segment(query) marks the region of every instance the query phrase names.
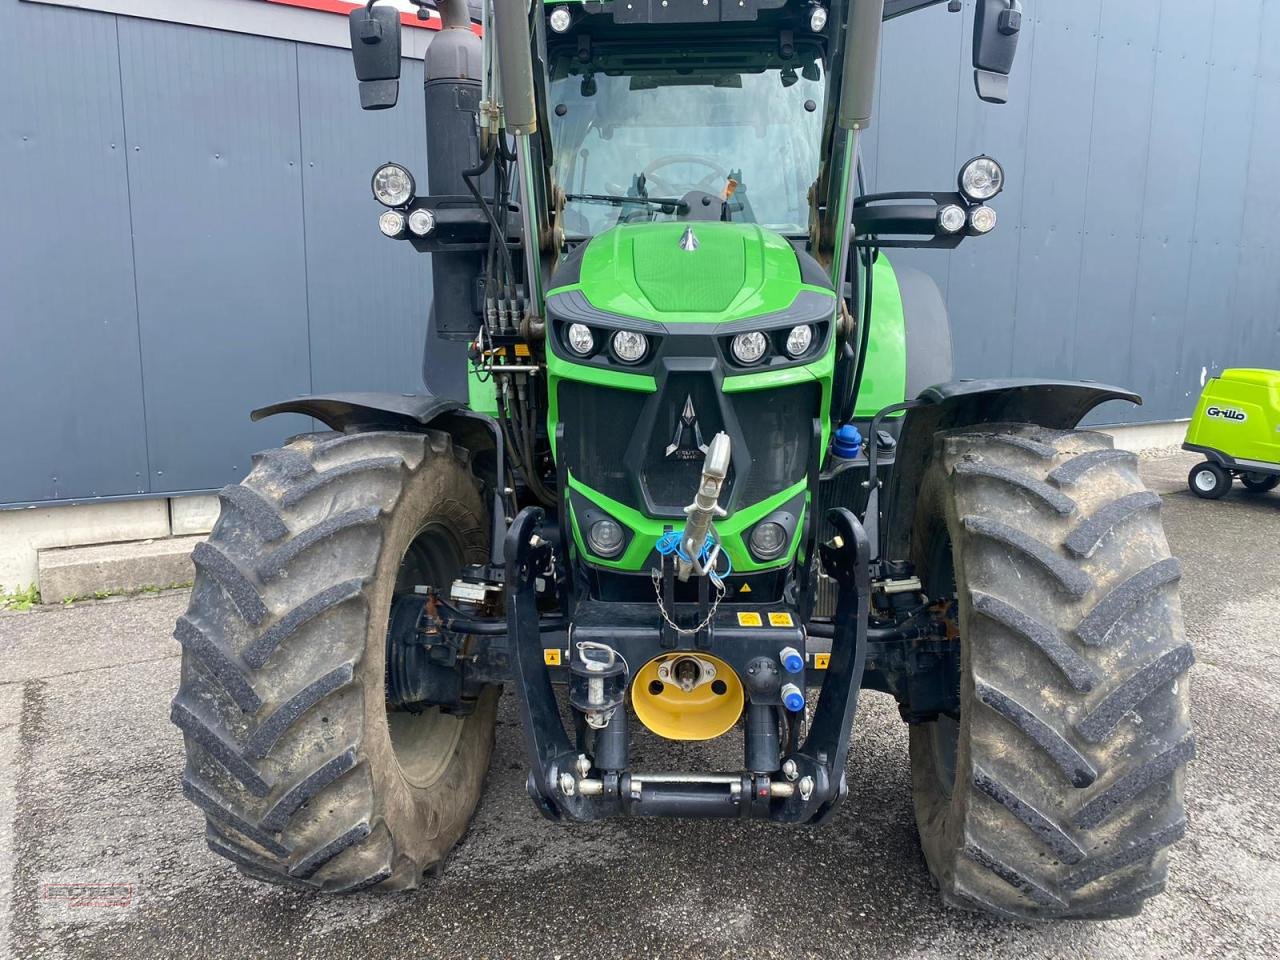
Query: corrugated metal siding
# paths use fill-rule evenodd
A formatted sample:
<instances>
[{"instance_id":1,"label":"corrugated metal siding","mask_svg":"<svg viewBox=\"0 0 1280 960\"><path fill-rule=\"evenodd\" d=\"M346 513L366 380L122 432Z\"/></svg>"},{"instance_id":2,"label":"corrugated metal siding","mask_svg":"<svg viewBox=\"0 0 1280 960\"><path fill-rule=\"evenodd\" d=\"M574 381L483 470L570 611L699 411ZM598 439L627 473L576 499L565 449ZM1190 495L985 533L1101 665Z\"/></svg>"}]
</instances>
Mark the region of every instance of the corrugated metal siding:
<instances>
[{"instance_id":1,"label":"corrugated metal siding","mask_svg":"<svg viewBox=\"0 0 1280 960\"><path fill-rule=\"evenodd\" d=\"M414 390L419 384L430 279L421 257L378 236L367 181L374 165L388 158L405 159L425 178L419 63L408 62L400 110L360 113L346 52L291 42L0 0L0 397L0 504L212 489L240 477L251 453L309 425L300 417L249 424L250 407L308 389ZM1189 414L1203 374L1230 365L1280 366L1280 271L1273 226L1280 212L1280 0L1164 0L1158 4L1031 0L1008 107L977 103L968 62L972 2L959 17L939 8L894 21L886 29L876 127L863 146L872 189L946 188L963 160L984 151L1001 158L1010 174L996 234L947 254L903 252L896 257L937 277L952 312L959 376L1047 375L1092 378L1131 386L1148 397L1141 411L1106 410L1100 419L1165 419Z\"/></svg>"},{"instance_id":2,"label":"corrugated metal siding","mask_svg":"<svg viewBox=\"0 0 1280 960\"><path fill-rule=\"evenodd\" d=\"M864 145L871 188L888 191L949 184L962 161L986 151L1004 162L1011 181L994 204L1002 218L995 234L947 255L910 251L896 257L933 274L945 293L955 332L958 376L1046 375L1095 379L1132 387L1147 399L1138 411L1110 404L1094 420L1161 420L1189 416L1204 375L1240 365L1280 367L1280 256L1273 226L1280 212L1280 3L1275 0L1164 0L1148 4L1076 0L1030 0L1008 106L991 108L973 98L968 56L973 3L966 1L963 18L935 9L889 23L884 44L879 117Z\"/></svg>"},{"instance_id":3,"label":"corrugated metal siding","mask_svg":"<svg viewBox=\"0 0 1280 960\"><path fill-rule=\"evenodd\" d=\"M314 389L413 390L419 388L430 275L408 245L390 244L379 235L367 185L374 165L394 155L418 166L425 152L423 124L412 106L421 83L421 62L405 61L405 108L378 114L360 112L347 51L137 19L0 0L0 396L0 504L211 490L244 476L250 455L312 425L305 417L282 417L251 425L246 415L252 407Z\"/></svg>"},{"instance_id":4,"label":"corrugated metal siding","mask_svg":"<svg viewBox=\"0 0 1280 960\"><path fill-rule=\"evenodd\" d=\"M0 1L0 290L0 502L146 492L150 489L130 229L130 210L115 20L108 17L74 15L48 8L19 7L15 0Z\"/></svg>"}]
</instances>

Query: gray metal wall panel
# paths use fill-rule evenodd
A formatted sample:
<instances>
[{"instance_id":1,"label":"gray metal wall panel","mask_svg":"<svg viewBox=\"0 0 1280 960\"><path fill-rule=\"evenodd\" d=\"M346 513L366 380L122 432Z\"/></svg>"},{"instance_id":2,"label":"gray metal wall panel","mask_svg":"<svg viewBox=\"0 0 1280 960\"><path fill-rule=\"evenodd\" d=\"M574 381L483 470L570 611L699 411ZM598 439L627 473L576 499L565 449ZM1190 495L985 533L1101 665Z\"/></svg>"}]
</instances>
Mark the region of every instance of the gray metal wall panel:
<instances>
[{"instance_id":1,"label":"gray metal wall panel","mask_svg":"<svg viewBox=\"0 0 1280 960\"><path fill-rule=\"evenodd\" d=\"M1167 0L1161 8L1155 78L1151 111L1148 159L1143 200L1142 229L1131 329L1126 330L1121 317L1111 349L1129 366L1127 385L1147 398L1141 415L1146 418L1186 416L1198 388L1198 367L1193 380L1182 364L1185 332L1188 321L1187 300L1195 236L1194 205L1200 186L1200 146L1206 122L1212 26L1201 21L1204 5L1200 0Z\"/></svg>"},{"instance_id":2,"label":"gray metal wall panel","mask_svg":"<svg viewBox=\"0 0 1280 960\"><path fill-rule=\"evenodd\" d=\"M104 15L28 6L5 0L0 5L0 336L0 503L143 492L149 490L129 224L129 197L126 173L115 19Z\"/></svg>"},{"instance_id":3,"label":"gray metal wall panel","mask_svg":"<svg viewBox=\"0 0 1280 960\"><path fill-rule=\"evenodd\" d=\"M1084 217L1088 195L1088 166L1098 52L1097 28L1101 17L1100 0L1075 0L1067 4L1044 5L1037 10L1035 58L1028 87L1018 93L1030 97L1031 111L1024 156L1004 163L1023 179L1015 320L1010 369L1029 376L1068 374L1075 343L1074 317L1078 306Z\"/></svg>"},{"instance_id":4,"label":"gray metal wall panel","mask_svg":"<svg viewBox=\"0 0 1280 960\"><path fill-rule=\"evenodd\" d=\"M1227 366L1250 365L1280 367L1280 359L1273 350L1249 357L1238 356L1232 342L1234 324L1239 323L1235 288L1247 183L1253 145L1253 125L1259 88L1256 77L1260 50L1280 42L1280 35L1261 33L1263 0L1219 0L1214 11L1206 113L1200 145L1200 185L1195 198L1195 223L1181 366L1187 377L1185 410L1190 411L1204 378Z\"/></svg>"},{"instance_id":5,"label":"gray metal wall panel","mask_svg":"<svg viewBox=\"0 0 1280 960\"><path fill-rule=\"evenodd\" d=\"M0 419L0 448L23 452L0 460L0 503L212 489L243 474L249 454L311 424L299 417L250 426L245 413L254 405L307 389L414 389L419 383L430 274L420 257L378 236L367 180L376 162L395 157L425 176L419 64L406 64L403 105L393 113L360 113L345 53L293 43L0 0L0 210L0 385L7 415ZM1145 408L1103 410L1096 421L1187 416L1204 377L1232 365L1280 366L1280 257L1273 235L1280 199L1280 0L1161 0L1160 4L1038 0L1029 3L1009 106L993 107L975 100L968 60L973 1L959 17L938 6L887 26L874 126L862 144L871 189L947 189L961 162L982 151L1000 158L1009 173L996 234L947 253L896 252L894 261L924 268L939 281L954 319L957 376L1048 375L1113 379L1147 395ZM65 228L36 184L74 183L76 229Z\"/></svg>"},{"instance_id":6,"label":"gray metal wall panel","mask_svg":"<svg viewBox=\"0 0 1280 960\"><path fill-rule=\"evenodd\" d=\"M959 52L955 83L959 91L956 151L948 158L939 158L933 181L942 189L953 189L959 168L966 161L984 152L1007 163L1008 183L994 205L1000 218L995 232L979 241L962 243L955 251L942 257L949 261L948 307L954 331L954 363L959 375L1008 376L1013 374L1012 351L1018 303L1018 263L1023 235L1019 221L1024 195L1024 171L1005 158L1021 157L1028 136L1031 97L1015 95L1011 103L997 108L983 103L974 96L970 52L967 47ZM1037 56L1037 19L1027 16L1010 85L1014 91L1029 91ZM972 23L972 11L967 10L962 35L968 38Z\"/></svg>"},{"instance_id":7,"label":"gray metal wall panel","mask_svg":"<svg viewBox=\"0 0 1280 960\"><path fill-rule=\"evenodd\" d=\"M308 426L304 418L284 417L249 426L245 414L256 406L310 389L296 55L291 43L120 17L120 53L127 128L150 463L156 489L181 490L215 487L240 479L250 466L246 456Z\"/></svg>"},{"instance_id":8,"label":"gray metal wall panel","mask_svg":"<svg viewBox=\"0 0 1280 960\"><path fill-rule=\"evenodd\" d=\"M1261 72L1252 125L1251 161L1246 182L1240 245L1241 254L1236 282L1238 296L1232 342L1237 356L1251 356L1263 353L1268 342L1275 343L1280 315L1280 246L1276 240L1276 225L1280 220L1280 79L1266 78L1267 65L1260 64Z\"/></svg>"},{"instance_id":9,"label":"gray metal wall panel","mask_svg":"<svg viewBox=\"0 0 1280 960\"><path fill-rule=\"evenodd\" d=\"M1103 6L1097 55L1092 112L1088 135L1089 152L1085 174L1084 228L1076 312L1059 319L1074 326L1074 349L1069 370L1073 376L1111 383L1124 383L1130 372L1129 350L1116 350L1117 342L1127 341L1138 273L1150 139L1150 117L1155 70L1159 7L1153 4L1109 4Z\"/></svg>"},{"instance_id":10,"label":"gray metal wall panel","mask_svg":"<svg viewBox=\"0 0 1280 960\"><path fill-rule=\"evenodd\" d=\"M400 108L391 111L361 112L348 52L299 45L298 56L307 251L307 287L310 321L310 353L315 391L358 390L412 391L421 388L421 363L430 290L430 264L408 244L389 241L377 230L377 218L383 209L370 195L370 178L375 166L392 158L407 165L425 184L425 129L422 118L422 64L406 61Z\"/></svg>"}]
</instances>

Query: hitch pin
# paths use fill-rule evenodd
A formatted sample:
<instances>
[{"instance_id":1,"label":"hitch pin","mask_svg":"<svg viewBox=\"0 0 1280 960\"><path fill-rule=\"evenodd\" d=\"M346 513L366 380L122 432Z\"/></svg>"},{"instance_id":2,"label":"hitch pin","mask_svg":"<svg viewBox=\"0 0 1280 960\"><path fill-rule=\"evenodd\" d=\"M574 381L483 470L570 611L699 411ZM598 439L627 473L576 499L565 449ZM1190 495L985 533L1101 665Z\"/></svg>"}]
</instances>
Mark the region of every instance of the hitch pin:
<instances>
[{"instance_id":1,"label":"hitch pin","mask_svg":"<svg viewBox=\"0 0 1280 960\"><path fill-rule=\"evenodd\" d=\"M711 556L712 561L704 566L699 559L714 519L726 515L726 511L718 505L718 499L727 476L731 460L731 441L728 434L720 431L713 439L707 450L700 482L693 502L684 509L687 519L681 542L683 557L677 554L676 569L678 578L683 582L688 580L692 571L703 577L714 568L715 547Z\"/></svg>"}]
</instances>

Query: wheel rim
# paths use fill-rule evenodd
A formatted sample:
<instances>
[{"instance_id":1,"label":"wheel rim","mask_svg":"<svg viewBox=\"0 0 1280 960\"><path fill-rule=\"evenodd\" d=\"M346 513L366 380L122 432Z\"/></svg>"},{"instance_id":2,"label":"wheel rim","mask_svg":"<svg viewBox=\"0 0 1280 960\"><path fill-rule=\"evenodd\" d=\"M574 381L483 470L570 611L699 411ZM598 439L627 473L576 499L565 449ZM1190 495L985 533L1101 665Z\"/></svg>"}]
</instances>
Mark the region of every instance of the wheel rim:
<instances>
[{"instance_id":1,"label":"wheel rim","mask_svg":"<svg viewBox=\"0 0 1280 960\"><path fill-rule=\"evenodd\" d=\"M403 778L416 788L429 788L444 774L463 734L465 719L444 713L440 707L429 707L416 711L409 709L388 709L384 703L389 734L394 755ZM429 586L445 591L464 564L463 549L453 534L444 524L434 521L423 526L407 548L397 571L395 596L413 592L416 586Z\"/></svg>"},{"instance_id":2,"label":"wheel rim","mask_svg":"<svg viewBox=\"0 0 1280 960\"><path fill-rule=\"evenodd\" d=\"M1213 472L1208 470L1201 470L1196 473L1194 480L1197 489L1204 493L1212 492L1217 486L1217 478Z\"/></svg>"}]
</instances>

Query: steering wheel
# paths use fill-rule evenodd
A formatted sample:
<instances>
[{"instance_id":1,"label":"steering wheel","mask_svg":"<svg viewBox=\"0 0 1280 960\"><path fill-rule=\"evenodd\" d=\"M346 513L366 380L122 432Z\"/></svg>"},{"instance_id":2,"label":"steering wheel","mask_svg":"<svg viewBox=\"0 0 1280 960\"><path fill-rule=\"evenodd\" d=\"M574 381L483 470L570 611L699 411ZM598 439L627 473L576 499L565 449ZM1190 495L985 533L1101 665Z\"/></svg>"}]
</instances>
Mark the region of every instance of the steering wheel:
<instances>
[{"instance_id":1,"label":"steering wheel","mask_svg":"<svg viewBox=\"0 0 1280 960\"><path fill-rule=\"evenodd\" d=\"M642 175L646 182L654 185L658 188L656 194L660 196L681 196L688 191L673 185L659 176L655 176L655 171L678 164L695 164L708 168L711 172L699 182L696 188L709 193L721 194L729 178L728 173L723 167L701 156L682 154L674 154L656 158L644 168Z\"/></svg>"}]
</instances>

